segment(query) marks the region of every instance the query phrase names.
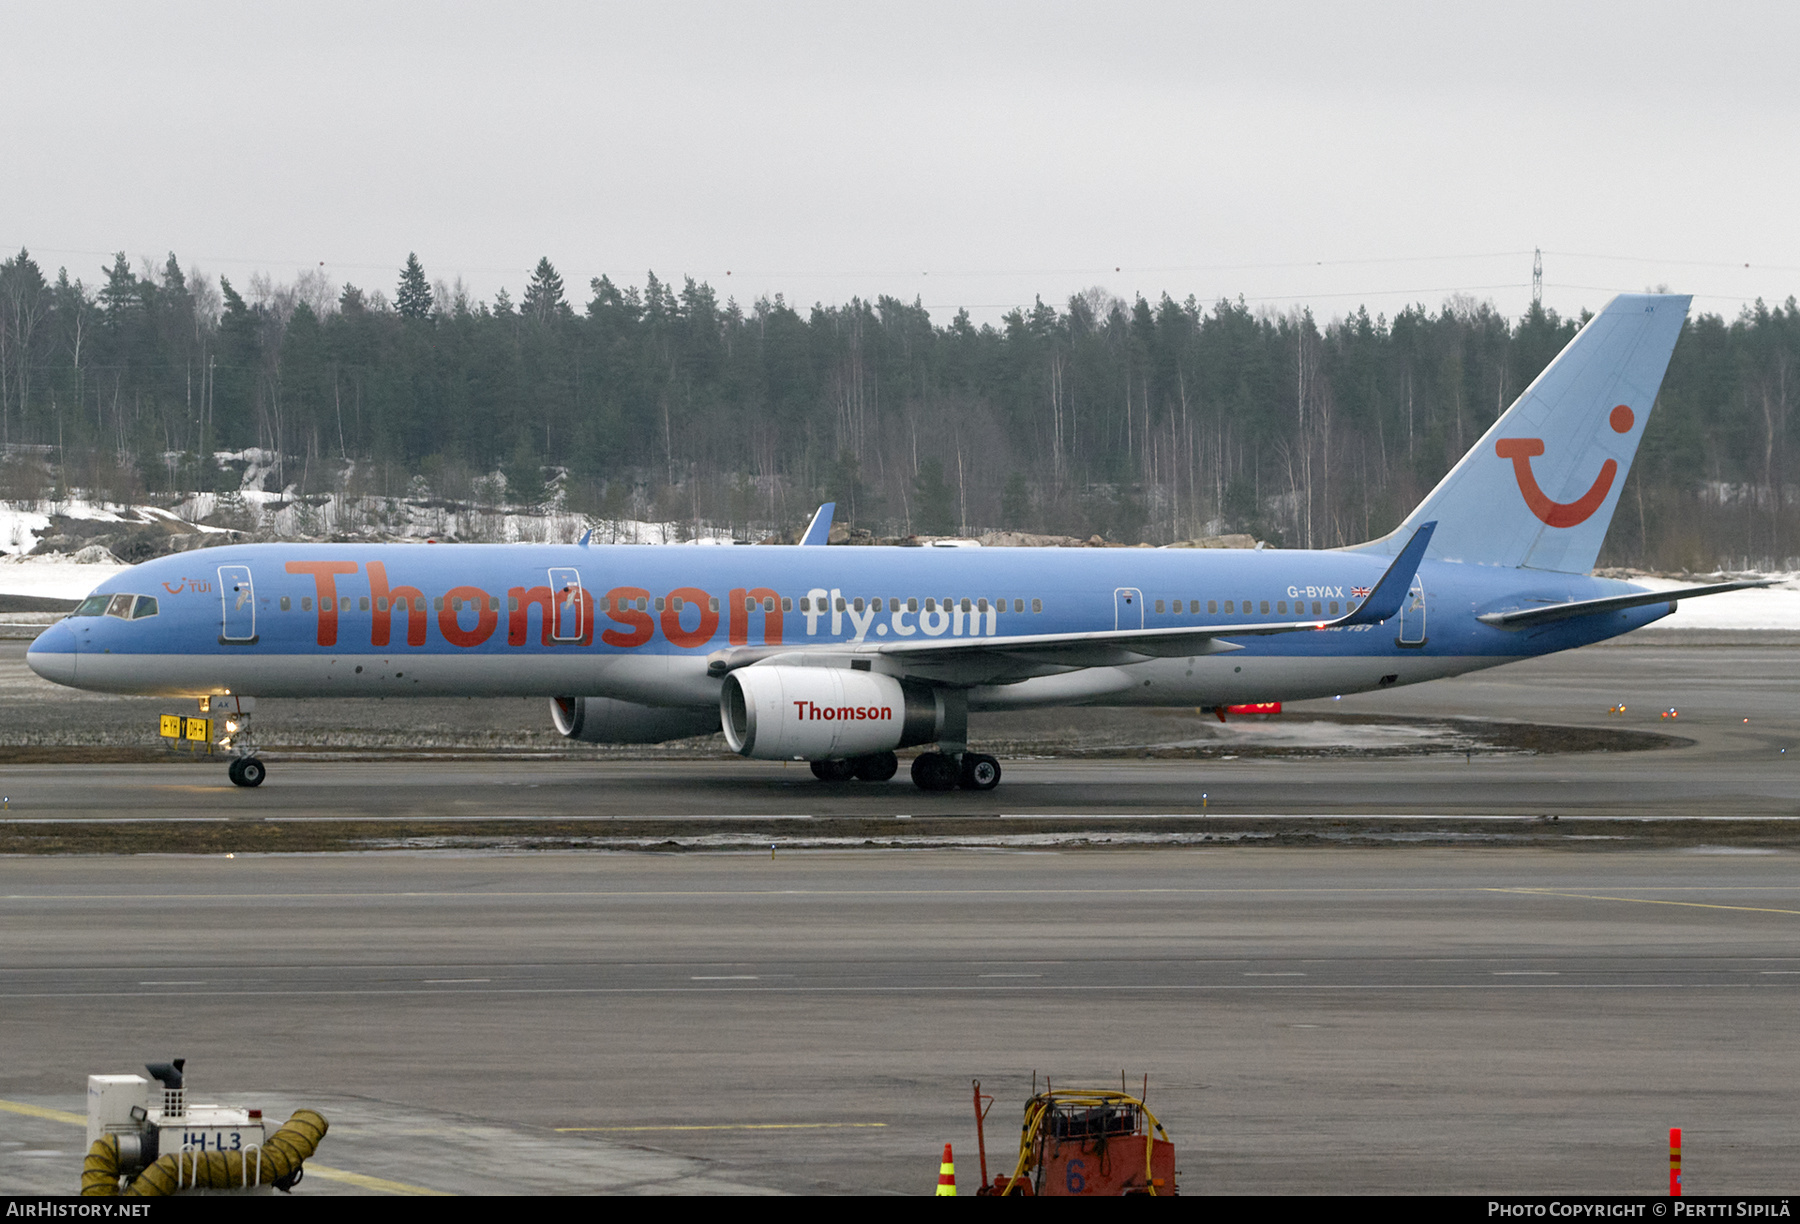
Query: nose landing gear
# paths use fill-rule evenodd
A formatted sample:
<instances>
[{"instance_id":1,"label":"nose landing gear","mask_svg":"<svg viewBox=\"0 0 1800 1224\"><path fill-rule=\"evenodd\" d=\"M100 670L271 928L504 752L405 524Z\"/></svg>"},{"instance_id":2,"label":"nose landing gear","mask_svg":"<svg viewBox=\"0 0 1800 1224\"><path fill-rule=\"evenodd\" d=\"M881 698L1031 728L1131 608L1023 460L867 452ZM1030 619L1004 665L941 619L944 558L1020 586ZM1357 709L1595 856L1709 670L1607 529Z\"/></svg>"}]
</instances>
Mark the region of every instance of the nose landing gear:
<instances>
[{"instance_id":1,"label":"nose landing gear","mask_svg":"<svg viewBox=\"0 0 1800 1224\"><path fill-rule=\"evenodd\" d=\"M254 698L228 695L200 699L201 712L215 720L223 732L218 741L218 747L235 755L228 766L228 777L237 786L250 788L259 787L266 778L266 766L255 754L253 728Z\"/></svg>"}]
</instances>

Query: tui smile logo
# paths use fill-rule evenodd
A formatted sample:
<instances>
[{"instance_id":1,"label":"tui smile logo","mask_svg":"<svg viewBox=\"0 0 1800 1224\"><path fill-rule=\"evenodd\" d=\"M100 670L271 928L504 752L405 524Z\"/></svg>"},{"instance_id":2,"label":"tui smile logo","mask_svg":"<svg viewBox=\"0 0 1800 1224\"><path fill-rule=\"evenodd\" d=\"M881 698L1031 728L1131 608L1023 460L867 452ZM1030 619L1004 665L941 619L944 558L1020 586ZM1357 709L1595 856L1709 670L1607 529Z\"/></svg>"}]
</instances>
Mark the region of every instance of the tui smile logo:
<instances>
[{"instance_id":1,"label":"tui smile logo","mask_svg":"<svg viewBox=\"0 0 1800 1224\"><path fill-rule=\"evenodd\" d=\"M1516 480L1526 504L1541 521L1552 527L1569 528L1583 523L1594 514L1609 493L1618 470L1618 463L1610 458L1605 460L1595 481L1586 493L1573 502L1561 503L1552 500L1540 488L1531 466L1531 459L1545 452L1543 440L1535 438L1510 438L1496 440L1495 449L1499 458L1512 460ZM1630 407L1620 404L1610 412L1609 423L1614 432L1624 434L1633 427L1635 416Z\"/></svg>"}]
</instances>

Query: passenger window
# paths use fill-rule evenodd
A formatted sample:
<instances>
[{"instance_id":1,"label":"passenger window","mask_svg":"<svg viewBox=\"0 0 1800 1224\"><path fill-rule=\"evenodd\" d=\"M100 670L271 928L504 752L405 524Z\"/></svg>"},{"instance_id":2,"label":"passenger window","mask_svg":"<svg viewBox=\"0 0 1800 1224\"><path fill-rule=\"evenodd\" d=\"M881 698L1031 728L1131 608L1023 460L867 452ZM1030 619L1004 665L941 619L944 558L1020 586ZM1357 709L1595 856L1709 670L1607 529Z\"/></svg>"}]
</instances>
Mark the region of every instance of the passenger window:
<instances>
[{"instance_id":1,"label":"passenger window","mask_svg":"<svg viewBox=\"0 0 1800 1224\"><path fill-rule=\"evenodd\" d=\"M718 597L709 597L709 611L716 614L720 610Z\"/></svg>"},{"instance_id":2,"label":"passenger window","mask_svg":"<svg viewBox=\"0 0 1800 1224\"><path fill-rule=\"evenodd\" d=\"M782 602L782 608L785 613L793 610L791 597L783 597ZM716 601L714 610L716 610Z\"/></svg>"},{"instance_id":3,"label":"passenger window","mask_svg":"<svg viewBox=\"0 0 1800 1224\"><path fill-rule=\"evenodd\" d=\"M1226 614L1235 614L1235 601L1227 600L1224 605L1224 610Z\"/></svg>"},{"instance_id":4,"label":"passenger window","mask_svg":"<svg viewBox=\"0 0 1800 1224\"><path fill-rule=\"evenodd\" d=\"M774 601L772 597L765 597L763 604L763 610L767 613L772 613L774 610Z\"/></svg>"},{"instance_id":5,"label":"passenger window","mask_svg":"<svg viewBox=\"0 0 1800 1224\"><path fill-rule=\"evenodd\" d=\"M664 597L656 597L654 603L654 607L656 611L660 612L665 609L665 601Z\"/></svg>"},{"instance_id":6,"label":"passenger window","mask_svg":"<svg viewBox=\"0 0 1800 1224\"><path fill-rule=\"evenodd\" d=\"M1022 613L1024 610L1024 601L1021 599L1013 599L1013 611L1016 613Z\"/></svg>"},{"instance_id":7,"label":"passenger window","mask_svg":"<svg viewBox=\"0 0 1800 1224\"><path fill-rule=\"evenodd\" d=\"M434 610L442 610L444 606L444 597L440 596L438 597L434 597L433 602Z\"/></svg>"},{"instance_id":8,"label":"passenger window","mask_svg":"<svg viewBox=\"0 0 1800 1224\"><path fill-rule=\"evenodd\" d=\"M1034 614L1042 612L1042 603L1041 599L1035 598L1031 600L1032 611Z\"/></svg>"},{"instance_id":9,"label":"passenger window","mask_svg":"<svg viewBox=\"0 0 1800 1224\"><path fill-rule=\"evenodd\" d=\"M132 613L132 619L138 619L155 616L158 612L158 606L157 601L154 597L140 596L137 600Z\"/></svg>"},{"instance_id":10,"label":"passenger window","mask_svg":"<svg viewBox=\"0 0 1800 1224\"><path fill-rule=\"evenodd\" d=\"M499 609L499 601L498 597L489 596L488 601L489 610L497 612Z\"/></svg>"},{"instance_id":11,"label":"passenger window","mask_svg":"<svg viewBox=\"0 0 1800 1224\"><path fill-rule=\"evenodd\" d=\"M636 607L638 611L643 611L647 610L647 597L639 597L636 601Z\"/></svg>"},{"instance_id":12,"label":"passenger window","mask_svg":"<svg viewBox=\"0 0 1800 1224\"><path fill-rule=\"evenodd\" d=\"M986 612L989 606L988 601L985 597L977 599L977 607L979 611Z\"/></svg>"},{"instance_id":13,"label":"passenger window","mask_svg":"<svg viewBox=\"0 0 1800 1224\"><path fill-rule=\"evenodd\" d=\"M841 596L837 596L835 602L835 610L841 613L846 610L846 600Z\"/></svg>"},{"instance_id":14,"label":"passenger window","mask_svg":"<svg viewBox=\"0 0 1800 1224\"><path fill-rule=\"evenodd\" d=\"M809 597L801 597L799 603L800 611L808 613L811 609L811 601Z\"/></svg>"},{"instance_id":15,"label":"passenger window","mask_svg":"<svg viewBox=\"0 0 1800 1224\"><path fill-rule=\"evenodd\" d=\"M856 597L853 602L854 610L859 613L865 611L865 600L861 597Z\"/></svg>"},{"instance_id":16,"label":"passenger window","mask_svg":"<svg viewBox=\"0 0 1800 1224\"><path fill-rule=\"evenodd\" d=\"M358 610L365 611L369 610L370 602L368 597L358 597Z\"/></svg>"},{"instance_id":17,"label":"passenger window","mask_svg":"<svg viewBox=\"0 0 1800 1224\"><path fill-rule=\"evenodd\" d=\"M1208 614L1216 614L1218 610L1217 601L1208 600L1207 605L1207 610ZM1229 603L1226 611L1230 610Z\"/></svg>"},{"instance_id":18,"label":"passenger window","mask_svg":"<svg viewBox=\"0 0 1800 1224\"><path fill-rule=\"evenodd\" d=\"M1312 613L1315 615L1320 615L1322 611L1321 605L1319 601L1312 601Z\"/></svg>"},{"instance_id":19,"label":"passenger window","mask_svg":"<svg viewBox=\"0 0 1800 1224\"><path fill-rule=\"evenodd\" d=\"M1160 614L1165 612L1165 601L1161 599L1155 600L1155 612Z\"/></svg>"},{"instance_id":20,"label":"passenger window","mask_svg":"<svg viewBox=\"0 0 1800 1224\"><path fill-rule=\"evenodd\" d=\"M960 602L961 610L966 613L972 610L972 604L970 598L964 596Z\"/></svg>"},{"instance_id":21,"label":"passenger window","mask_svg":"<svg viewBox=\"0 0 1800 1224\"><path fill-rule=\"evenodd\" d=\"M301 609L304 611L312 611L313 602L311 597L302 597L301 602Z\"/></svg>"},{"instance_id":22,"label":"passenger window","mask_svg":"<svg viewBox=\"0 0 1800 1224\"><path fill-rule=\"evenodd\" d=\"M1287 605L1286 601L1278 601L1276 607L1276 611L1281 614L1287 613ZM1301 611L1300 606L1297 602L1296 607L1296 612Z\"/></svg>"},{"instance_id":23,"label":"passenger window","mask_svg":"<svg viewBox=\"0 0 1800 1224\"><path fill-rule=\"evenodd\" d=\"M918 605L918 601L916 597L910 597L907 601L907 611L915 613L919 610Z\"/></svg>"},{"instance_id":24,"label":"passenger window","mask_svg":"<svg viewBox=\"0 0 1800 1224\"><path fill-rule=\"evenodd\" d=\"M290 597L282 596L279 601L280 610L285 611L291 610L291 601Z\"/></svg>"},{"instance_id":25,"label":"passenger window","mask_svg":"<svg viewBox=\"0 0 1800 1224\"><path fill-rule=\"evenodd\" d=\"M1331 601L1328 606L1329 612L1334 616L1339 613L1339 605L1337 601Z\"/></svg>"},{"instance_id":26,"label":"passenger window","mask_svg":"<svg viewBox=\"0 0 1800 1224\"><path fill-rule=\"evenodd\" d=\"M1268 601L1260 601L1260 614L1265 615L1269 614L1270 609Z\"/></svg>"},{"instance_id":27,"label":"passenger window","mask_svg":"<svg viewBox=\"0 0 1800 1224\"><path fill-rule=\"evenodd\" d=\"M381 612L388 612L388 600L385 598L377 598L375 602L376 611Z\"/></svg>"},{"instance_id":28,"label":"passenger window","mask_svg":"<svg viewBox=\"0 0 1800 1224\"><path fill-rule=\"evenodd\" d=\"M925 611L932 612L936 611L936 605L934 597L927 597L925 601Z\"/></svg>"},{"instance_id":29,"label":"passenger window","mask_svg":"<svg viewBox=\"0 0 1800 1224\"><path fill-rule=\"evenodd\" d=\"M670 604L673 610L678 612L682 610L684 603L683 599L677 595L670 598Z\"/></svg>"}]
</instances>

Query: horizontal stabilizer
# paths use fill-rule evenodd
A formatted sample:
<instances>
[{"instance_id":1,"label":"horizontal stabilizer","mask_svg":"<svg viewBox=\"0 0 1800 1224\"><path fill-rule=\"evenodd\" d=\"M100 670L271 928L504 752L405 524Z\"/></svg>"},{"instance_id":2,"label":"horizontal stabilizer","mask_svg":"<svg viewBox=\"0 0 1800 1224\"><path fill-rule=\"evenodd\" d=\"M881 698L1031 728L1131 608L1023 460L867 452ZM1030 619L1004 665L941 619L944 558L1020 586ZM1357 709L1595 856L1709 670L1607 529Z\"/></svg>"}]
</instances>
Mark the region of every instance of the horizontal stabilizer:
<instances>
[{"instance_id":1,"label":"horizontal stabilizer","mask_svg":"<svg viewBox=\"0 0 1800 1224\"><path fill-rule=\"evenodd\" d=\"M1480 615L1476 620L1494 627L1510 631L1517 631L1573 618L1668 602L1672 604L1681 599L1770 586L1776 579L1740 581L1553 604L1534 608Z\"/></svg>"}]
</instances>

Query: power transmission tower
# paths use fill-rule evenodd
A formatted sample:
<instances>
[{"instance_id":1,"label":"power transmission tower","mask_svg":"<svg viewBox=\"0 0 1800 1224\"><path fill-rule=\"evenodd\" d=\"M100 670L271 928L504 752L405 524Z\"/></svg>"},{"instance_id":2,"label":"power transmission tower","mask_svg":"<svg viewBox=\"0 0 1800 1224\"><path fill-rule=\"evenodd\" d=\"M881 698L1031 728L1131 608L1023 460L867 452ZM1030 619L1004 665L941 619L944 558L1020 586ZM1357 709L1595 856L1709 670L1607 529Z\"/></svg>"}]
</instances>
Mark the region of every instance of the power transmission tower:
<instances>
[{"instance_id":1,"label":"power transmission tower","mask_svg":"<svg viewBox=\"0 0 1800 1224\"><path fill-rule=\"evenodd\" d=\"M1543 267L1541 249L1534 249L1534 256L1532 286L1532 300L1534 308L1541 308Z\"/></svg>"}]
</instances>

